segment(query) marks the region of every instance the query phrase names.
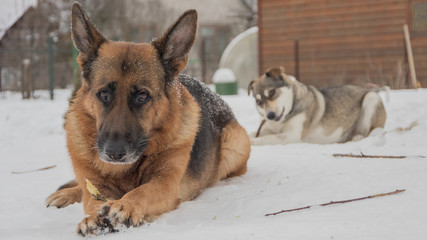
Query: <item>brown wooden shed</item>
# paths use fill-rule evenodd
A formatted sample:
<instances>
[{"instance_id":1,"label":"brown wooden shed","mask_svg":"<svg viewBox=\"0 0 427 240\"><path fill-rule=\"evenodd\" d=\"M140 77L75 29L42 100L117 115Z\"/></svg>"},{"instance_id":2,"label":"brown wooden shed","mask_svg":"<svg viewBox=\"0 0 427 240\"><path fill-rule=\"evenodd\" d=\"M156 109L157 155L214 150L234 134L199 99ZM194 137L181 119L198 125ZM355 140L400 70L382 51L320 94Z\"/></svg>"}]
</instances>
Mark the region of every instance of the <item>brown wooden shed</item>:
<instances>
[{"instance_id":1,"label":"brown wooden shed","mask_svg":"<svg viewBox=\"0 0 427 240\"><path fill-rule=\"evenodd\" d=\"M287 73L297 75L300 81L320 87L341 84L352 84L364 86L368 83L391 86L393 88L405 88L410 86L410 77L404 37L403 25L407 23L409 27L414 61L417 78L422 87L427 87L427 0L276 0L258 0L259 53L260 72L264 72L267 68L282 65L287 69Z\"/></svg>"}]
</instances>

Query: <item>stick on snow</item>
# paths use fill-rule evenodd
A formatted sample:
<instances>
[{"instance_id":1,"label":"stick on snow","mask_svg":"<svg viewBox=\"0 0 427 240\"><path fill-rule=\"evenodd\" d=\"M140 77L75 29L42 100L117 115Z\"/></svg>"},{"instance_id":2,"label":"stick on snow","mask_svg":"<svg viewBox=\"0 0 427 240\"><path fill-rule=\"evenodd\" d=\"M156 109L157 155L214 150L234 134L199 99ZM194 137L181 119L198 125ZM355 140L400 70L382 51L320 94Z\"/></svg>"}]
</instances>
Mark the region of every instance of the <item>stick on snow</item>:
<instances>
[{"instance_id":1,"label":"stick on snow","mask_svg":"<svg viewBox=\"0 0 427 240\"><path fill-rule=\"evenodd\" d=\"M265 120L266 119L262 120L258 129L255 137L259 137L261 130L261 129L265 123L267 121Z\"/></svg>"},{"instance_id":2,"label":"stick on snow","mask_svg":"<svg viewBox=\"0 0 427 240\"><path fill-rule=\"evenodd\" d=\"M269 216L276 215L289 212L298 211L311 208L311 207L320 206L327 206L335 204L340 204L363 200L368 199L385 196L397 194L405 191L407 189L403 189L401 190L397 190L393 192L383 193L372 195L364 197L351 199L338 201L333 201L326 203L316 205L312 205L299 208L284 210L278 212L270 213L269 213L264 216Z\"/></svg>"},{"instance_id":3,"label":"stick on snow","mask_svg":"<svg viewBox=\"0 0 427 240\"><path fill-rule=\"evenodd\" d=\"M397 159L401 159L409 157L407 156L399 156L381 155L366 155L362 153L360 155L352 154L333 154L334 157L343 157L360 158L382 158ZM415 157L421 158L425 158L425 156L417 156Z\"/></svg>"},{"instance_id":4,"label":"stick on snow","mask_svg":"<svg viewBox=\"0 0 427 240\"><path fill-rule=\"evenodd\" d=\"M29 173L33 172L46 170L51 169L56 167L56 165L51 165L53 166L50 166L38 169L25 171L13 171L10 173L15 174L22 174Z\"/></svg>"}]
</instances>

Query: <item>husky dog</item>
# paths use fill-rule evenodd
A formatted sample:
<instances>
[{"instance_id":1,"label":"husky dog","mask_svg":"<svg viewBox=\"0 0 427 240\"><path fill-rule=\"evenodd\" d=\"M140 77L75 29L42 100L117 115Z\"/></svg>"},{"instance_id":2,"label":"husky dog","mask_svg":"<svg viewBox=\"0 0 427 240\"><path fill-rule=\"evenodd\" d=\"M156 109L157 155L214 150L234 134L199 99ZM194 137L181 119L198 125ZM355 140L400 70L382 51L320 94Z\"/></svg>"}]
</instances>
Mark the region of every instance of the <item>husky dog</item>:
<instances>
[{"instance_id":1,"label":"husky dog","mask_svg":"<svg viewBox=\"0 0 427 240\"><path fill-rule=\"evenodd\" d=\"M374 128L383 128L386 120L386 112L381 99L377 92L355 86L335 86L318 89L312 86L308 86L298 81L292 76L285 74L285 67L275 67L267 70L265 74L250 83L248 89L248 94L253 93L258 111L265 123L258 132L260 136L251 135L251 145L282 144L302 142L323 144L334 143L340 143L352 140L358 140L369 135Z\"/></svg>"}]
</instances>

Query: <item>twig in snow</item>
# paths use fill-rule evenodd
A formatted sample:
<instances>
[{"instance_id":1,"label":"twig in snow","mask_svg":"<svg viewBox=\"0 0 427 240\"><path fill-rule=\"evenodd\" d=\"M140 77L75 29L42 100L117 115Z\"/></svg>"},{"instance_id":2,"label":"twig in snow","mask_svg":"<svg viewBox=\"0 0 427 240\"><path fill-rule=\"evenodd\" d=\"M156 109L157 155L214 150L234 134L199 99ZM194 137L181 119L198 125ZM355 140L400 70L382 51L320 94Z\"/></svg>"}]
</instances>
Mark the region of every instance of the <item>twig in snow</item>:
<instances>
[{"instance_id":1,"label":"twig in snow","mask_svg":"<svg viewBox=\"0 0 427 240\"><path fill-rule=\"evenodd\" d=\"M51 165L53 166L50 166L38 169L31 170L25 171L13 171L10 173L15 174L22 174L29 173L33 172L46 170L51 169L56 167L56 165Z\"/></svg>"},{"instance_id":2,"label":"twig in snow","mask_svg":"<svg viewBox=\"0 0 427 240\"><path fill-rule=\"evenodd\" d=\"M262 126L265 124L266 120L264 120L266 119L262 120L258 129L255 137L259 137L261 130Z\"/></svg>"},{"instance_id":3,"label":"twig in snow","mask_svg":"<svg viewBox=\"0 0 427 240\"><path fill-rule=\"evenodd\" d=\"M269 216L276 215L289 212L297 211L301 210L308 209L315 206L326 206L336 204L341 204L350 202L363 200L373 198L386 196L400 193L405 191L407 189L403 189L401 190L397 190L393 192L384 193L372 195L364 197L351 199L338 201L333 201L326 203L316 205L312 205L299 208L284 210L278 212L270 213L269 213L264 216Z\"/></svg>"},{"instance_id":4,"label":"twig in snow","mask_svg":"<svg viewBox=\"0 0 427 240\"><path fill-rule=\"evenodd\" d=\"M333 154L334 157L344 157L361 158L389 158L398 159L407 158L407 156L395 156L377 155L366 155L362 153L360 155L350 154ZM420 157L422 157L421 155Z\"/></svg>"}]
</instances>

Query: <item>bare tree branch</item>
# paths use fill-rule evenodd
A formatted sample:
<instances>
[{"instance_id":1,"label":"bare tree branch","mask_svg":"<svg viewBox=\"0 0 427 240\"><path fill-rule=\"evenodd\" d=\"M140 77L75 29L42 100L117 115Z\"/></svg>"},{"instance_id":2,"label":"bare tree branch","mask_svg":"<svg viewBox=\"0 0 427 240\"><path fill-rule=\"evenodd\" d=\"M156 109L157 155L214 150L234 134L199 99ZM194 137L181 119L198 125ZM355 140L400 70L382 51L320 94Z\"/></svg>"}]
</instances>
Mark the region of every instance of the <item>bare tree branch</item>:
<instances>
[{"instance_id":1,"label":"bare tree branch","mask_svg":"<svg viewBox=\"0 0 427 240\"><path fill-rule=\"evenodd\" d=\"M22 174L29 173L33 172L46 170L51 169L56 167L56 165L51 165L53 166L50 166L42 168L32 170L24 171L13 171L10 173L15 174Z\"/></svg>"},{"instance_id":2,"label":"bare tree branch","mask_svg":"<svg viewBox=\"0 0 427 240\"><path fill-rule=\"evenodd\" d=\"M297 211L301 210L308 209L315 206L327 206L335 204L340 204L363 200L368 199L379 197L387 196L397 194L406 191L406 189L401 189L403 190L397 190L392 192L384 193L377 194L364 197L351 199L338 201L333 201L326 203L314 205L311 205L299 208L284 210L278 211L280 212L269 213L264 216L269 216L276 215L289 212Z\"/></svg>"},{"instance_id":3,"label":"bare tree branch","mask_svg":"<svg viewBox=\"0 0 427 240\"><path fill-rule=\"evenodd\" d=\"M266 122L265 118L264 120L262 120L258 129L255 137L259 137L261 130L261 129Z\"/></svg>"},{"instance_id":4,"label":"bare tree branch","mask_svg":"<svg viewBox=\"0 0 427 240\"><path fill-rule=\"evenodd\" d=\"M350 154L333 154L334 157L343 157L360 158L382 158L401 159L409 157L407 156L399 156L381 155L366 155L361 152L361 154L360 155ZM421 158L425 158L425 156L415 156Z\"/></svg>"}]
</instances>

